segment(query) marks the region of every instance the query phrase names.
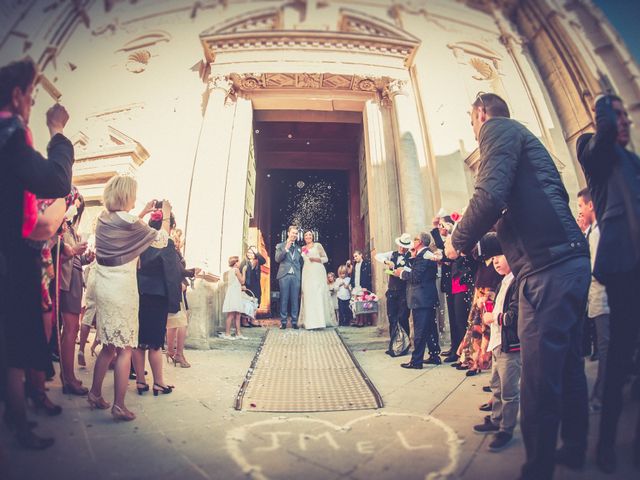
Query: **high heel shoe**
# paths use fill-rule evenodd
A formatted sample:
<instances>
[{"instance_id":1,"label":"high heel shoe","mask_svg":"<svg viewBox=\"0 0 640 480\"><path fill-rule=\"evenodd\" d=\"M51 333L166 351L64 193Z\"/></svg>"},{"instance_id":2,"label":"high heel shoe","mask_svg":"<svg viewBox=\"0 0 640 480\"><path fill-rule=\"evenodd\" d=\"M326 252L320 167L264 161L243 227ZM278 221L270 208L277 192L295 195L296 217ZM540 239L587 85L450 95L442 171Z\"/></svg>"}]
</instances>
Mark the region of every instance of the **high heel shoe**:
<instances>
[{"instance_id":1,"label":"high heel shoe","mask_svg":"<svg viewBox=\"0 0 640 480\"><path fill-rule=\"evenodd\" d=\"M172 393L174 386L169 385L165 386L154 383L153 388L153 394L154 396L158 396L158 392L162 392L162 394L168 394Z\"/></svg>"},{"instance_id":2,"label":"high heel shoe","mask_svg":"<svg viewBox=\"0 0 640 480\"><path fill-rule=\"evenodd\" d=\"M88 395L89 390L85 387L80 384L68 383L64 384L63 382L63 386L62 390L64 394L68 394L80 396Z\"/></svg>"},{"instance_id":3,"label":"high heel shoe","mask_svg":"<svg viewBox=\"0 0 640 480\"><path fill-rule=\"evenodd\" d=\"M114 405L111 410L112 415L115 420L130 421L134 420L136 417L134 413L124 408Z\"/></svg>"},{"instance_id":4,"label":"high heel shoe","mask_svg":"<svg viewBox=\"0 0 640 480\"><path fill-rule=\"evenodd\" d=\"M176 362L175 358L175 354L169 353L171 352L165 352L167 364L168 363L173 363L175 367Z\"/></svg>"},{"instance_id":5,"label":"high heel shoe","mask_svg":"<svg viewBox=\"0 0 640 480\"><path fill-rule=\"evenodd\" d=\"M145 392L149 391L149 385L145 383L137 382L136 383L136 388L139 395L141 395Z\"/></svg>"},{"instance_id":6,"label":"high heel shoe","mask_svg":"<svg viewBox=\"0 0 640 480\"><path fill-rule=\"evenodd\" d=\"M109 403L104 400L102 396L97 396L90 392L88 394L87 400L89 404L91 409L100 409L105 410L111 407Z\"/></svg>"},{"instance_id":7,"label":"high heel shoe","mask_svg":"<svg viewBox=\"0 0 640 480\"><path fill-rule=\"evenodd\" d=\"M47 396L45 392L37 392L29 394L29 397L36 411L40 411L44 412L47 416L59 416L62 412L62 407L53 403Z\"/></svg>"},{"instance_id":8,"label":"high heel shoe","mask_svg":"<svg viewBox=\"0 0 640 480\"><path fill-rule=\"evenodd\" d=\"M191 366L186 360L183 355L177 354L174 357L174 366L178 366L178 365L182 368L190 368Z\"/></svg>"}]
</instances>

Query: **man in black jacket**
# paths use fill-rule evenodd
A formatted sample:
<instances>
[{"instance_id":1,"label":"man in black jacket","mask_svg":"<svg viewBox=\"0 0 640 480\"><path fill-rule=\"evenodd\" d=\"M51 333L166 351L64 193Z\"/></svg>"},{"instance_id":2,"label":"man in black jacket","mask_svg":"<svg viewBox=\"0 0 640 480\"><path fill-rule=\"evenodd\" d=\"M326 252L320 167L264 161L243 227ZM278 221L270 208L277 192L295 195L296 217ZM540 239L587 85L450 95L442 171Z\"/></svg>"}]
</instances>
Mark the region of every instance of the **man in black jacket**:
<instances>
[{"instance_id":1,"label":"man in black jacket","mask_svg":"<svg viewBox=\"0 0 640 480\"><path fill-rule=\"evenodd\" d=\"M441 364L438 331L436 320L436 309L438 305L438 295L436 286L437 268L436 258L428 248L432 242L431 236L426 232L421 232L414 240L413 250L415 255L411 261L410 267L399 268L394 271L394 275L407 282L407 304L412 313L414 332L414 349L410 362L401 364L402 368L422 369L423 363L436 365ZM423 360L425 349L428 345L429 359Z\"/></svg>"},{"instance_id":2,"label":"man in black jacket","mask_svg":"<svg viewBox=\"0 0 640 480\"><path fill-rule=\"evenodd\" d=\"M519 332L522 360L521 399L521 424L527 457L521 478L541 480L552 478L558 429L561 421L563 446L557 461L579 467L583 463L587 444L588 412L588 396L583 360L580 354L580 336L590 280L589 250L586 242L569 208L569 198L553 160L541 142L521 124L509 118L509 110L503 99L493 94L479 94L472 108L471 123L479 143L480 164L473 195L462 219L445 246L448 258L455 258L462 253L469 254L480 238L495 224L499 240L519 286Z\"/></svg>"},{"instance_id":3,"label":"man in black jacket","mask_svg":"<svg viewBox=\"0 0 640 480\"><path fill-rule=\"evenodd\" d=\"M612 95L598 97L595 104L596 122L596 133L582 135L577 142L578 158L583 168L594 204L600 231L600 237L593 273L597 280L605 285L610 309L610 335L597 454L597 463L600 469L608 473L616 470L615 442L617 426L622 405L622 390L640 328L638 320L638 293L640 289L640 157L625 148L629 141L629 117L620 98ZM634 459L636 466L640 468L640 417L637 424L634 448Z\"/></svg>"}]
</instances>

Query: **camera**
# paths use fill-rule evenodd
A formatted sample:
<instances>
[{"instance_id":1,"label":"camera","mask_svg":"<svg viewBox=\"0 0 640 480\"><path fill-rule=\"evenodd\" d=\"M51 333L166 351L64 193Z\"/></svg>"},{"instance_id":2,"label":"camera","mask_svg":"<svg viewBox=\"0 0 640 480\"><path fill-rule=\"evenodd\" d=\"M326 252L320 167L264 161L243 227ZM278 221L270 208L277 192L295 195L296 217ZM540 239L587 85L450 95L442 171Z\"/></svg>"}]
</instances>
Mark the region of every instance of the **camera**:
<instances>
[{"instance_id":1,"label":"camera","mask_svg":"<svg viewBox=\"0 0 640 480\"><path fill-rule=\"evenodd\" d=\"M163 201L156 201L155 204L155 208L158 209L162 209L163 207Z\"/></svg>"}]
</instances>

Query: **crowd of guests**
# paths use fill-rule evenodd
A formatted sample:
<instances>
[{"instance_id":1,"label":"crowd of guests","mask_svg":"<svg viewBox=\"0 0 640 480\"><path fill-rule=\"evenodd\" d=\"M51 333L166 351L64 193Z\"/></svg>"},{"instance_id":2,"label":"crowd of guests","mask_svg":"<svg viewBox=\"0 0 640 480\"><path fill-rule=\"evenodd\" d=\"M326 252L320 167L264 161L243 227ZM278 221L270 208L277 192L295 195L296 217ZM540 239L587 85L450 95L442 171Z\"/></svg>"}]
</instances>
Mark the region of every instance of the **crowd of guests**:
<instances>
[{"instance_id":1,"label":"crowd of guests","mask_svg":"<svg viewBox=\"0 0 640 480\"><path fill-rule=\"evenodd\" d=\"M129 214L136 204L137 183L132 177L116 175L105 186L103 200L105 209L96 219L93 239L83 238L78 229L85 209L84 199L71 183L75 150L63 131L69 117L64 107L57 103L46 113L50 137L47 160L35 150L28 125L38 73L33 61L25 60L0 67L0 154L4 172L0 180L0 206L5 227L0 238L0 328L0 395L5 405L3 419L21 445L30 449L45 449L55 441L35 434L36 423L28 420L26 412L27 399L36 408L52 416L62 414L62 408L47 397L45 381L54 377L52 359L58 359L63 394L86 396L90 408L109 409L117 420L134 420L136 415L124 405L130 378L135 378L138 393L169 394L174 387L166 382L163 371L165 345L167 359L183 369L190 366L184 354L187 321L186 282L198 273L196 269L186 269L181 253L182 235L176 228L169 201L150 201L138 215ZM88 389L76 375L75 349L79 334L78 364L86 367L85 350L92 325L97 329L91 352L101 345L94 366L92 385ZM110 367L114 372L114 398L111 404L102 397L102 383ZM152 388L146 381L145 364L147 357L152 371Z\"/></svg>"},{"instance_id":2,"label":"crowd of guests","mask_svg":"<svg viewBox=\"0 0 640 480\"><path fill-rule=\"evenodd\" d=\"M393 357L406 354L406 348L398 349L396 339L411 332L414 350L403 368L416 369L448 362L471 377L491 368L490 400L483 408L490 413L473 430L495 435L488 448L499 451L510 443L519 413L526 454L521 479L551 479L556 463L578 470L585 464L589 408L601 412L596 461L603 472L615 472L617 426L623 402L622 391L631 373L638 347L637 294L640 289L640 158L628 149L630 122L622 100L614 95L599 96L595 103L596 132L579 137L576 152L589 186L578 194L578 223L571 213L569 198L553 160L541 142L521 124L511 119L508 105L497 95L480 93L472 105L471 123L479 145L480 159L474 194L463 214L436 216L432 231L396 237L396 250L374 256L386 265L389 279L386 297L391 339L387 353ZM131 176L114 176L104 188L104 210L96 220L94 245L84 240L78 230L84 209L84 199L72 185L73 146L63 131L69 117L63 106L56 104L46 114L51 138L46 159L34 149L28 124L38 72L32 61L19 61L0 68L0 153L4 173L0 180L0 207L5 227L0 240L0 316L0 369L5 422L25 448L42 449L53 445L53 439L38 436L26 414L26 399L51 416L63 411L46 396L45 379L51 375L52 344L57 348L64 394L86 396L91 409L110 409L114 419L136 419L124 402L133 368L138 393L169 394L175 388L164 379L162 350L174 365L189 366L184 354L186 330L186 279L197 275L196 269L187 270L180 252L182 240L168 201L149 201L139 214L130 214L136 203L137 184ZM353 291L371 291L371 265L358 250L350 260L326 278L340 325L365 326L365 316L351 317ZM232 256L228 298L232 304L244 289L261 302L260 269L266 260L252 246L243 260ZM92 385L88 388L75 376L75 342L80 333L79 365L86 365L85 348L92 324L96 329L95 345L102 346L95 362ZM585 336L597 344L599 368L592 396L588 396L583 357ZM448 313L451 349L441 352L437 318L439 301L438 274ZM226 335L242 338L241 327L253 324L227 305ZM102 383L110 367L114 370L114 402L103 399ZM640 418L633 447L635 465L640 468ZM152 372L152 386L147 383L145 365L147 358ZM556 449L558 432L563 445Z\"/></svg>"},{"instance_id":3,"label":"crowd of guests","mask_svg":"<svg viewBox=\"0 0 640 480\"><path fill-rule=\"evenodd\" d=\"M451 349L443 353L444 361L472 376L491 368L490 385L482 388L492 396L480 409L490 413L472 429L478 433L494 433L489 449L499 452L511 441L519 412L526 457L520 479L551 479L556 464L579 470L585 465L589 411L601 412L595 464L606 474L617 470L616 446L617 425L623 404L622 389L637 372L640 324L637 320L636 296L640 286L640 158L628 149L630 120L620 97L601 95L595 101L596 132L579 137L576 153L589 185L577 194L578 218L574 218L569 207L570 200L554 162L542 143L521 124L511 119L507 103L495 94L479 93L471 108L472 127L479 143L480 159L474 194L463 214L435 217L432 231L418 233L411 244L408 233L396 238L397 251L378 255L377 259L387 263L393 274L386 293L391 339L388 352L393 356L405 354L394 349L397 332L412 330L413 354L403 368L422 369L424 364L440 365L436 315L437 304L436 273L440 268L440 288L445 297L449 320ZM591 354L591 344L597 344L598 372L592 395L588 395L583 356ZM633 446L633 463L640 469L640 417ZM558 433L563 444L556 450ZM638 397L638 377L633 388ZM409 311L414 322L409 328Z\"/></svg>"}]
</instances>

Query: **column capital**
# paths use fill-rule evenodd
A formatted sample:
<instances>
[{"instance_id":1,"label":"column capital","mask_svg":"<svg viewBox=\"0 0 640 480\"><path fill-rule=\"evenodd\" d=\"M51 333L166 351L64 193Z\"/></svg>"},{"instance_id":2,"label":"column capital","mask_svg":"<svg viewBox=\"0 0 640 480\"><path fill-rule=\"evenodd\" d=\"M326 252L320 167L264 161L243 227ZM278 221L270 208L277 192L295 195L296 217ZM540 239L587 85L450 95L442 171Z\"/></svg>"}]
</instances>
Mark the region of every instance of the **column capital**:
<instances>
[{"instance_id":1,"label":"column capital","mask_svg":"<svg viewBox=\"0 0 640 480\"><path fill-rule=\"evenodd\" d=\"M220 90L224 91L226 95L232 94L233 88L233 83L229 77L225 75L210 75L207 80L207 87L210 91L213 90Z\"/></svg>"},{"instance_id":2,"label":"column capital","mask_svg":"<svg viewBox=\"0 0 640 480\"><path fill-rule=\"evenodd\" d=\"M408 95L407 87L409 82L397 79L393 79L385 85L384 90L385 94L391 99L395 98L395 96L400 95Z\"/></svg>"}]
</instances>

